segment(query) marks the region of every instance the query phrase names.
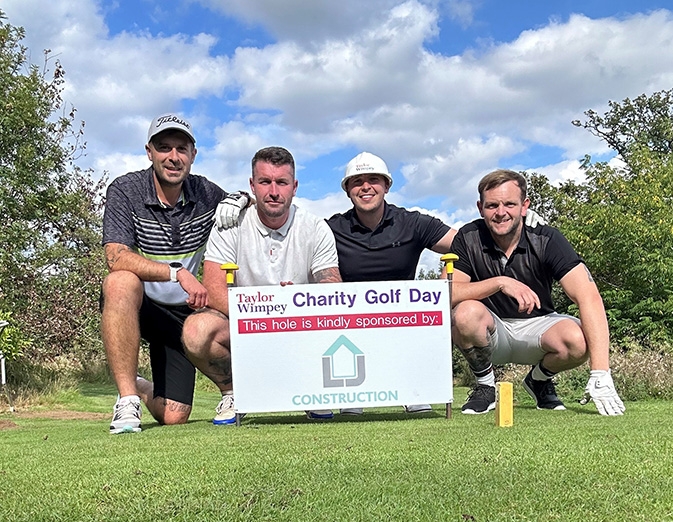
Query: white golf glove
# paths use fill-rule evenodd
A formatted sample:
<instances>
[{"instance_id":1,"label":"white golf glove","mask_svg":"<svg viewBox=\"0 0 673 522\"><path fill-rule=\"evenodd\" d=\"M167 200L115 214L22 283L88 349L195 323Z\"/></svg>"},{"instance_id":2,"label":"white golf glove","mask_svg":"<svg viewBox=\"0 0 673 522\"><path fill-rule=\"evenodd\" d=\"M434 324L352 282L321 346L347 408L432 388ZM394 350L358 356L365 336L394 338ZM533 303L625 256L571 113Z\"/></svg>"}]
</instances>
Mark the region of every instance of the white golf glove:
<instances>
[{"instance_id":1,"label":"white golf glove","mask_svg":"<svg viewBox=\"0 0 673 522\"><path fill-rule=\"evenodd\" d=\"M240 192L228 193L218 205L215 214L215 221L218 229L221 230L230 228L237 225L239 216L242 210L247 207L250 201L250 197L245 191L238 191Z\"/></svg>"},{"instance_id":2,"label":"white golf glove","mask_svg":"<svg viewBox=\"0 0 673 522\"><path fill-rule=\"evenodd\" d=\"M616 390L609 370L591 370L589 380L585 390L585 394L580 404L586 404L589 400L593 400L600 414L609 416L616 415L622 415L625 410L625 407Z\"/></svg>"},{"instance_id":3,"label":"white golf glove","mask_svg":"<svg viewBox=\"0 0 673 522\"><path fill-rule=\"evenodd\" d=\"M533 228L537 227L539 225L546 225L547 223L545 219L536 212L529 208L527 211L525 218L525 225L529 226Z\"/></svg>"}]
</instances>

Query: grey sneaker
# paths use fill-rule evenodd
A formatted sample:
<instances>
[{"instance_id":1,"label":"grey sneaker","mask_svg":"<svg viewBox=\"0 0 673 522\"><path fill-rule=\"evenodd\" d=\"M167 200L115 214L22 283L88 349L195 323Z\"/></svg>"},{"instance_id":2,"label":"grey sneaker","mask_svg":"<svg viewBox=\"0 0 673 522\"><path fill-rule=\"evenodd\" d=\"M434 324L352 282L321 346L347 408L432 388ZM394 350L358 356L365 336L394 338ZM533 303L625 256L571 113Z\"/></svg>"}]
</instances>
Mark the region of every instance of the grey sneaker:
<instances>
[{"instance_id":1,"label":"grey sneaker","mask_svg":"<svg viewBox=\"0 0 673 522\"><path fill-rule=\"evenodd\" d=\"M362 415L363 413L363 408L343 408L341 409L340 410L340 414L345 415Z\"/></svg>"},{"instance_id":2,"label":"grey sneaker","mask_svg":"<svg viewBox=\"0 0 673 522\"><path fill-rule=\"evenodd\" d=\"M484 385L477 385L469 394L468 399L462 407L462 414L484 414L496 408L496 392L495 387Z\"/></svg>"},{"instance_id":3,"label":"grey sneaker","mask_svg":"<svg viewBox=\"0 0 673 522\"><path fill-rule=\"evenodd\" d=\"M142 431L141 422L142 411L140 401L135 399L118 399L113 410L113 418L110 427L110 434L133 433L137 433Z\"/></svg>"},{"instance_id":4,"label":"grey sneaker","mask_svg":"<svg viewBox=\"0 0 673 522\"><path fill-rule=\"evenodd\" d=\"M406 413L422 413L432 411L432 408L430 404L420 404L416 405L405 405L404 408Z\"/></svg>"},{"instance_id":5,"label":"grey sneaker","mask_svg":"<svg viewBox=\"0 0 673 522\"><path fill-rule=\"evenodd\" d=\"M563 403L558 397L556 393L554 384L551 379L544 381L537 381L532 378L532 369L524 379L523 384L524 388L536 402L537 409L542 410L544 409L551 410L561 411L566 409Z\"/></svg>"},{"instance_id":6,"label":"grey sneaker","mask_svg":"<svg viewBox=\"0 0 673 522\"><path fill-rule=\"evenodd\" d=\"M236 413L234 403L234 398L233 394L227 394L222 396L221 400L216 408L216 414L212 422L216 425L225 425L234 424L236 421Z\"/></svg>"},{"instance_id":7,"label":"grey sneaker","mask_svg":"<svg viewBox=\"0 0 673 522\"><path fill-rule=\"evenodd\" d=\"M315 410L311 411L306 411L307 418L313 420L324 420L333 418L333 412L330 410Z\"/></svg>"}]
</instances>

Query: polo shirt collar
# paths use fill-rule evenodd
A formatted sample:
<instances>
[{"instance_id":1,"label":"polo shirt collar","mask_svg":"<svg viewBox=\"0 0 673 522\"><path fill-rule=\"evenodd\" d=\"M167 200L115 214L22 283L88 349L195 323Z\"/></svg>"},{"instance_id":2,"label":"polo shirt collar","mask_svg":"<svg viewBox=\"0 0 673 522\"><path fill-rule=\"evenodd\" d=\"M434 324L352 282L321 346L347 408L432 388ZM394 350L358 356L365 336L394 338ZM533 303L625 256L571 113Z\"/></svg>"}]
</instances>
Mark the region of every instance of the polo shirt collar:
<instances>
[{"instance_id":1,"label":"polo shirt collar","mask_svg":"<svg viewBox=\"0 0 673 522\"><path fill-rule=\"evenodd\" d=\"M481 242L482 242L484 252L489 251L493 251L501 253L502 251L496 244L491 235L489 230L486 226L482 217L482 227L480 227ZM526 225L524 225L518 244L514 251L525 252L528 248L529 243L527 237Z\"/></svg>"},{"instance_id":2,"label":"polo shirt collar","mask_svg":"<svg viewBox=\"0 0 673 522\"><path fill-rule=\"evenodd\" d=\"M349 219L351 228L353 230L358 228L367 231L371 230L365 226L359 221L355 207L353 207L350 211ZM394 217L394 214L390 205L384 200L384 212L383 217L381 221L377 226L375 230L383 225L393 221Z\"/></svg>"},{"instance_id":3,"label":"polo shirt collar","mask_svg":"<svg viewBox=\"0 0 673 522\"><path fill-rule=\"evenodd\" d=\"M154 180L154 175L153 166L144 171L147 180L146 189L144 196L144 204L147 206L162 206L158 197ZM194 191L192 187L191 173L184 181L182 185L181 202L182 200L183 205L189 202L196 202Z\"/></svg>"},{"instance_id":4,"label":"polo shirt collar","mask_svg":"<svg viewBox=\"0 0 673 522\"><path fill-rule=\"evenodd\" d=\"M292 204L289 210L289 216L285 223L278 229L273 229L268 227L262 223L256 210L257 209L251 208L250 210L253 214L255 226L262 236L269 236L273 233L277 234L284 238L288 234L296 213L296 206Z\"/></svg>"}]
</instances>

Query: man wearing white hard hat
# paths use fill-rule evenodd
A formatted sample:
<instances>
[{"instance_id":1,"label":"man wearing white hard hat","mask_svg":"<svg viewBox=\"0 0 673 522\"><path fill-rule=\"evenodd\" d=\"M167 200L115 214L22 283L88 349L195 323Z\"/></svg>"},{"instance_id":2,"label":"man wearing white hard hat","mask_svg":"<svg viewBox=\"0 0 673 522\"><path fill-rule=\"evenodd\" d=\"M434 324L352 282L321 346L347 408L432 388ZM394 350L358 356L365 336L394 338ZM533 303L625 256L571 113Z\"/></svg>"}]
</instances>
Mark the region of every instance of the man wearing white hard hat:
<instances>
[{"instance_id":1,"label":"man wearing white hard hat","mask_svg":"<svg viewBox=\"0 0 673 522\"><path fill-rule=\"evenodd\" d=\"M413 280L415 276L420 254L426 249L447 254L456 231L438 219L422 213L401 208L386 202L385 196L394 182L385 162L379 156L363 151L348 163L341 185L353 204L353 208L342 214L336 214L327 221L336 236L340 271L345 281Z\"/></svg>"},{"instance_id":2,"label":"man wearing white hard hat","mask_svg":"<svg viewBox=\"0 0 673 522\"><path fill-rule=\"evenodd\" d=\"M380 157L368 152L361 152L347 164L341 186L353 204L353 208L342 214L336 214L329 219L328 223L335 236L339 258L339 269L345 282L395 280L411 280L415 278L416 270L420 256L425 249L430 249L438 253L447 253L457 232L437 218L415 211L410 211L385 202L385 196L394 182L385 162ZM430 412L431 406L427 404L404 406L408 413ZM342 414L361 414L362 408L348 408L340 410Z\"/></svg>"}]
</instances>

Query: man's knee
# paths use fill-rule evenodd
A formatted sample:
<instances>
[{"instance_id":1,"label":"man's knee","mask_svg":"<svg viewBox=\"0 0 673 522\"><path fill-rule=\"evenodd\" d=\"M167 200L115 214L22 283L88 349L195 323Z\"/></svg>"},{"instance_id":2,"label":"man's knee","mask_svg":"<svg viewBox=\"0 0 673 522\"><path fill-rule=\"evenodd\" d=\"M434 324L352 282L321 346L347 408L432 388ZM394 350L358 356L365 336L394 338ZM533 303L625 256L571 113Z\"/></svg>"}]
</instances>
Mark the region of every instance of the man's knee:
<instances>
[{"instance_id":1,"label":"man's knee","mask_svg":"<svg viewBox=\"0 0 673 522\"><path fill-rule=\"evenodd\" d=\"M195 355L199 355L208 350L213 342L218 342L224 345L228 340L229 336L228 331L228 322L224 315L212 310L201 311L191 314L185 321L182 331L182 341L187 353Z\"/></svg>"},{"instance_id":2,"label":"man's knee","mask_svg":"<svg viewBox=\"0 0 673 522\"><path fill-rule=\"evenodd\" d=\"M563 360L583 362L588 359L589 354L585 336L581 326L572 320L563 320L556 324L542 336L543 349L554 352Z\"/></svg>"},{"instance_id":3,"label":"man's knee","mask_svg":"<svg viewBox=\"0 0 673 522\"><path fill-rule=\"evenodd\" d=\"M491 315L486 306L478 301L470 300L459 303L452 311L452 327L455 343L462 344L462 339L472 339L477 336L484 337L487 329L492 329L493 325L493 320ZM482 338L478 344L482 344L486 341Z\"/></svg>"},{"instance_id":4,"label":"man's knee","mask_svg":"<svg viewBox=\"0 0 673 522\"><path fill-rule=\"evenodd\" d=\"M102 286L101 307L104 311L106 305L118 305L129 306L131 303L139 309L144 291L142 282L136 275L129 271L115 271L108 274L104 280Z\"/></svg>"}]
</instances>

